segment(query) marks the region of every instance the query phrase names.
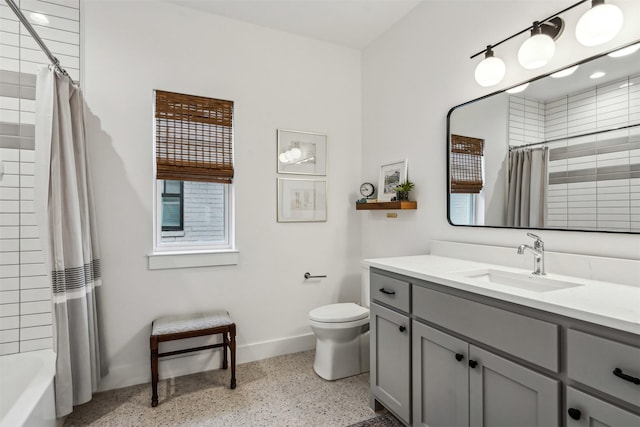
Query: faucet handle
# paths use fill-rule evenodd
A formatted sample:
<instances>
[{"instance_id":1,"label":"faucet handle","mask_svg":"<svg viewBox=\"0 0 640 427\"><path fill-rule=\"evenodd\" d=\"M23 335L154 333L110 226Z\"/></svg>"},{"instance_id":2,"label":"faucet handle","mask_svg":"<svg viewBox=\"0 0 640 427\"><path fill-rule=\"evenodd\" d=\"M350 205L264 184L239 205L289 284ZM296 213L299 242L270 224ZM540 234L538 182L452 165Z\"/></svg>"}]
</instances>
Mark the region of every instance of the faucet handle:
<instances>
[{"instance_id":1,"label":"faucet handle","mask_svg":"<svg viewBox=\"0 0 640 427\"><path fill-rule=\"evenodd\" d=\"M537 240L534 243L534 247L537 249L544 249L544 243L541 238L537 235L529 232L527 232L527 236Z\"/></svg>"}]
</instances>

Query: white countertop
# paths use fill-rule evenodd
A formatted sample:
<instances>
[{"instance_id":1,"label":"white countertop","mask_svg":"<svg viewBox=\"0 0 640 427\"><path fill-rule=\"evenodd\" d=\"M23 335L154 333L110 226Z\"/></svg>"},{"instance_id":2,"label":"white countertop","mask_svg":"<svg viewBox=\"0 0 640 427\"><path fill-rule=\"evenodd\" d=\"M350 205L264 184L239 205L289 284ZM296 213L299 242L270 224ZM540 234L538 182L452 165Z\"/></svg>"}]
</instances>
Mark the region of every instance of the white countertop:
<instances>
[{"instance_id":1,"label":"white countertop","mask_svg":"<svg viewBox=\"0 0 640 427\"><path fill-rule=\"evenodd\" d=\"M511 272L530 274L532 270L527 270L480 262L430 255L369 259L362 261L365 265L478 294L613 328L640 335L640 287L553 274L544 276L553 279L574 282L585 286L580 286L546 292L537 292L508 286L482 282L463 276L460 272L484 269L494 269Z\"/></svg>"}]
</instances>

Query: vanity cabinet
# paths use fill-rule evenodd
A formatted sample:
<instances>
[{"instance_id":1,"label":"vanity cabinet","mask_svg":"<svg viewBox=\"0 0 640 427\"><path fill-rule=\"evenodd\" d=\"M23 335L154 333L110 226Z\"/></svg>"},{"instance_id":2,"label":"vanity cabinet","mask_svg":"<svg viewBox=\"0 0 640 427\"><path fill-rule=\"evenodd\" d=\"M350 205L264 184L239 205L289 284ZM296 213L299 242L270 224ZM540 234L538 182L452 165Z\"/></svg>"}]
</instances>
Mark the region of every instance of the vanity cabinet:
<instances>
[{"instance_id":1,"label":"vanity cabinet","mask_svg":"<svg viewBox=\"0 0 640 427\"><path fill-rule=\"evenodd\" d=\"M372 397L400 418L407 424L411 424L411 397L410 393L411 377L411 341L411 327L408 316L375 303L371 303L370 310L371 354L370 361L370 384Z\"/></svg>"},{"instance_id":2,"label":"vanity cabinet","mask_svg":"<svg viewBox=\"0 0 640 427\"><path fill-rule=\"evenodd\" d=\"M601 426L620 427L640 427L640 349L640 337L636 334L595 324L400 274L373 267L370 271L371 313L371 403L375 410L380 403L408 425L436 427L502 426L563 427Z\"/></svg>"},{"instance_id":3,"label":"vanity cabinet","mask_svg":"<svg viewBox=\"0 0 640 427\"><path fill-rule=\"evenodd\" d=\"M414 425L425 426L492 426L553 427L559 425L559 381L543 375L462 340L423 324L413 321L413 377Z\"/></svg>"}]
</instances>

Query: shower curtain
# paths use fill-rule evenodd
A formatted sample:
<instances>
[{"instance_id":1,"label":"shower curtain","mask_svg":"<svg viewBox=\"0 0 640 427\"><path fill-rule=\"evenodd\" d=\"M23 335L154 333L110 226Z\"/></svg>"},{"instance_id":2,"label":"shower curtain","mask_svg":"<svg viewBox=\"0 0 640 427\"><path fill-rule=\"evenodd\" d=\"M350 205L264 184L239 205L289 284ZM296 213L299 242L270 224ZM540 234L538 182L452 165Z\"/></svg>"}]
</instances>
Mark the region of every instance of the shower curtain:
<instances>
[{"instance_id":1,"label":"shower curtain","mask_svg":"<svg viewBox=\"0 0 640 427\"><path fill-rule=\"evenodd\" d=\"M81 91L71 80L48 67L42 67L39 72L36 89L36 210L48 269L51 273L53 301L54 349L57 354L55 381L56 413L59 418L72 412L73 406L90 401L103 371L100 358L97 304L99 288L101 284L100 259L87 162L84 120L84 99Z\"/></svg>"},{"instance_id":2,"label":"shower curtain","mask_svg":"<svg viewBox=\"0 0 640 427\"><path fill-rule=\"evenodd\" d=\"M545 226L546 216L547 169L548 159L548 147L509 151L509 187L507 205L507 226L541 228Z\"/></svg>"}]
</instances>

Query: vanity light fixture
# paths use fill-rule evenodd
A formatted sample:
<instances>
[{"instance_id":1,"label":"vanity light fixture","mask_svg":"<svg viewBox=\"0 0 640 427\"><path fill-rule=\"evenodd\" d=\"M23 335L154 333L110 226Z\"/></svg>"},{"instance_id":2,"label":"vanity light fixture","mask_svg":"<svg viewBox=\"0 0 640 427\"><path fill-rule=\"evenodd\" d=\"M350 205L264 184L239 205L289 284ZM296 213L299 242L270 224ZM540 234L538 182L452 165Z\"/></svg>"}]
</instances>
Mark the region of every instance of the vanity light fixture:
<instances>
[{"instance_id":1,"label":"vanity light fixture","mask_svg":"<svg viewBox=\"0 0 640 427\"><path fill-rule=\"evenodd\" d=\"M633 54L634 53L640 49L640 43L635 44L615 51L608 54L609 57L617 58L618 57L622 57Z\"/></svg>"},{"instance_id":2,"label":"vanity light fixture","mask_svg":"<svg viewBox=\"0 0 640 427\"><path fill-rule=\"evenodd\" d=\"M298 161L301 160L302 156L302 151L297 147L293 147L280 154L279 157L280 162L285 163L293 163Z\"/></svg>"},{"instance_id":3,"label":"vanity light fixture","mask_svg":"<svg viewBox=\"0 0 640 427\"><path fill-rule=\"evenodd\" d=\"M285 151L279 154L278 158L281 163L286 164L300 164L315 161L313 153L307 150L303 151L304 147L300 148L300 142L293 142L291 146Z\"/></svg>"},{"instance_id":4,"label":"vanity light fixture","mask_svg":"<svg viewBox=\"0 0 640 427\"><path fill-rule=\"evenodd\" d=\"M595 72L589 76L592 79L597 79L602 77L605 76L606 73L601 71L596 71L598 72Z\"/></svg>"},{"instance_id":5,"label":"vanity light fixture","mask_svg":"<svg viewBox=\"0 0 640 427\"><path fill-rule=\"evenodd\" d=\"M536 69L542 67L548 63L555 53L555 44L553 38L543 32L539 21L534 21L531 32L531 37L522 44L518 52L518 61L525 69Z\"/></svg>"},{"instance_id":6,"label":"vanity light fixture","mask_svg":"<svg viewBox=\"0 0 640 427\"><path fill-rule=\"evenodd\" d=\"M622 11L616 6L609 4L605 4L605 0L581 0L560 11L539 21L534 21L533 25L483 49L470 57L472 59L484 53L485 58L476 68L475 74L476 80L481 86L491 86L499 83L504 75L496 60L486 61L493 57L493 49L511 39L531 31L531 36L521 46L518 52L518 60L525 69L536 69L546 65L555 53L555 41L562 35L565 24L560 15L584 3L591 1L591 8L581 17L576 30L576 36L579 42L586 46L595 46L606 42L614 38L621 29L623 21ZM561 72L557 72L553 77L560 77ZM486 71L492 69L491 65L496 68L490 73ZM620 49L620 57L626 49ZM628 54L632 53L636 50L629 49ZM569 72L569 69L561 71ZM485 71L489 77L485 77ZM640 45L636 49L640 49Z\"/></svg>"},{"instance_id":7,"label":"vanity light fixture","mask_svg":"<svg viewBox=\"0 0 640 427\"><path fill-rule=\"evenodd\" d=\"M585 46L597 46L605 43L611 40L617 35L621 28L623 23L623 14L619 7L612 4L606 4L604 0L593 0L591 9L584 13L578 21L575 32L578 42Z\"/></svg>"},{"instance_id":8,"label":"vanity light fixture","mask_svg":"<svg viewBox=\"0 0 640 427\"><path fill-rule=\"evenodd\" d=\"M522 92L529 86L529 82L528 82L521 85L509 89L505 91L510 94L514 94Z\"/></svg>"},{"instance_id":9,"label":"vanity light fixture","mask_svg":"<svg viewBox=\"0 0 640 427\"><path fill-rule=\"evenodd\" d=\"M506 68L502 59L495 57L491 45L488 45L485 53L485 57L477 66L475 70L475 80L480 86L487 87L498 84L505 77Z\"/></svg>"},{"instance_id":10,"label":"vanity light fixture","mask_svg":"<svg viewBox=\"0 0 640 427\"><path fill-rule=\"evenodd\" d=\"M554 73L550 75L550 77L555 78L560 78L569 76L573 74L579 67L579 65L575 65L575 66L567 68L563 70Z\"/></svg>"}]
</instances>

